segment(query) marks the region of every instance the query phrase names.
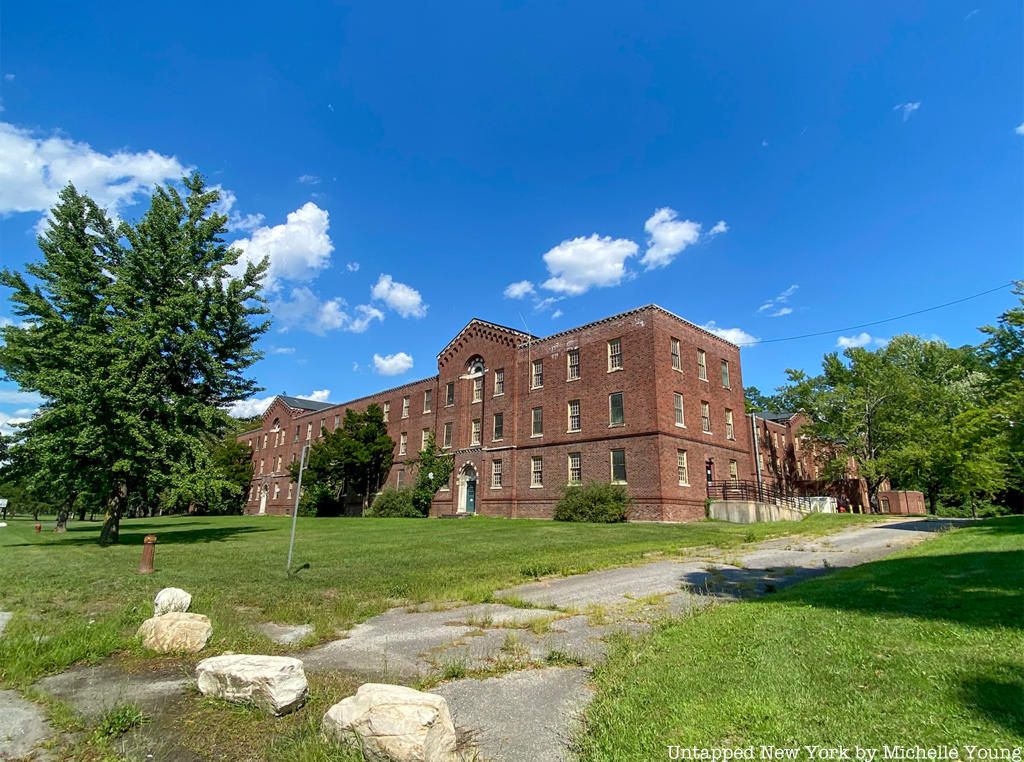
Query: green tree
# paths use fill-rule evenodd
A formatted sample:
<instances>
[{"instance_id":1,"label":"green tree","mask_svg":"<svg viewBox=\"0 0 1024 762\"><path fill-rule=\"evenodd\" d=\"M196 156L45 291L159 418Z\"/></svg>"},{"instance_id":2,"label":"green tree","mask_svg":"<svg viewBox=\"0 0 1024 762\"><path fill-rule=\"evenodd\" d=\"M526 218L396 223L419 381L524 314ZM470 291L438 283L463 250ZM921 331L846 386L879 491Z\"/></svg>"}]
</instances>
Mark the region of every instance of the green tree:
<instances>
[{"instance_id":1,"label":"green tree","mask_svg":"<svg viewBox=\"0 0 1024 762\"><path fill-rule=\"evenodd\" d=\"M339 502L345 494L360 495L363 511L368 508L371 495L379 491L392 465L395 443L388 435L381 407L372 403L363 413L347 408L341 426L333 431L322 431L323 435L310 449L304 474L302 502L307 511L312 500L322 501L325 497ZM299 465L298 461L290 466L292 479L297 481Z\"/></svg>"},{"instance_id":2,"label":"green tree","mask_svg":"<svg viewBox=\"0 0 1024 762\"><path fill-rule=\"evenodd\" d=\"M421 516L428 516L433 498L442 485L447 484L454 469L454 457L443 452L437 448L433 432L428 434L427 439L415 463L416 475L412 493L412 501L415 509Z\"/></svg>"},{"instance_id":3,"label":"green tree","mask_svg":"<svg viewBox=\"0 0 1024 762\"><path fill-rule=\"evenodd\" d=\"M268 263L250 264L235 278L230 271L237 263L239 253L223 244L226 216L211 211L219 196L196 174L183 179L185 196L173 187L156 187L148 210L137 224L115 226L95 203L67 186L39 243L43 260L26 266L25 273L3 270L0 283L13 290L14 311L28 324L3 328L0 368L24 390L38 391L45 399L39 413L16 436L37 476L105 514L101 543L117 542L121 517L130 511L154 511L161 495L189 480L217 475L208 467L204 442L223 433L222 406L250 395L258 388L244 373L260 356L253 345L269 324L256 318L265 313L259 288Z\"/></svg>"}]
</instances>

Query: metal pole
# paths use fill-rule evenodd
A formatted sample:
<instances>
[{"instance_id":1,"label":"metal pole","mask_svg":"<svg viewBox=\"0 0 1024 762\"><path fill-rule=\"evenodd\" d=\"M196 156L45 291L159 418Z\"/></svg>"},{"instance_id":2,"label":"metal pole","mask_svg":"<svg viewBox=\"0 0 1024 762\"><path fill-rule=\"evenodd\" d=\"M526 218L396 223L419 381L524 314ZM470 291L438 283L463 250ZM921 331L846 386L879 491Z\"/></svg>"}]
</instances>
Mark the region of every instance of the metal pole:
<instances>
[{"instance_id":1,"label":"metal pole","mask_svg":"<svg viewBox=\"0 0 1024 762\"><path fill-rule=\"evenodd\" d=\"M302 479L304 469L309 448L309 443L303 445L300 457L300 466L294 507L293 512L290 541L286 567L286 572L290 574L290 569L292 561L298 512L301 493Z\"/></svg>"},{"instance_id":2,"label":"metal pole","mask_svg":"<svg viewBox=\"0 0 1024 762\"><path fill-rule=\"evenodd\" d=\"M762 477L760 465L760 459L759 444L756 420L756 415L751 412L750 418L754 449L754 455L758 492L758 502L764 502L763 491Z\"/></svg>"}]
</instances>

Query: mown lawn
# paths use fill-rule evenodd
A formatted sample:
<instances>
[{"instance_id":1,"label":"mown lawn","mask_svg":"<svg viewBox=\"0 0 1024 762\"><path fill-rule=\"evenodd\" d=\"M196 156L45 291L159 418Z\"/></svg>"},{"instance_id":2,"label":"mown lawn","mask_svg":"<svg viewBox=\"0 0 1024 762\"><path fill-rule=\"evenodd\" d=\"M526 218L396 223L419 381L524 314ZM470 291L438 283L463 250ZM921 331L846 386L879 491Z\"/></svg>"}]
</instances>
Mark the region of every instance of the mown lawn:
<instances>
[{"instance_id":1,"label":"mown lawn","mask_svg":"<svg viewBox=\"0 0 1024 762\"><path fill-rule=\"evenodd\" d=\"M313 623L320 641L396 604L450 600L485 601L498 589L538 576L573 573L635 562L651 556L687 553L701 546L729 547L783 534L825 534L862 518L851 516L815 516L798 523L745 526L706 522L683 525L590 525L478 517L462 520L362 519L299 519L294 565L310 565L290 578L285 573L290 519L275 517L185 517L124 521L120 545L104 548L96 544L100 523L72 524L66 534L54 534L51 520L38 535L29 519L15 519L0 531L0 609L16 613L0 642L0 685L24 687L42 675L120 651L140 653L133 636L141 621L152 615L152 598L164 586L180 586L193 594L192 610L210 616L215 630L207 651L276 652L280 650L252 628L260 622ZM136 573L145 534L157 534L156 573L146 576Z\"/></svg>"},{"instance_id":2,"label":"mown lawn","mask_svg":"<svg viewBox=\"0 0 1024 762\"><path fill-rule=\"evenodd\" d=\"M1005 518L950 532L888 559L829 575L758 601L720 606L693 617L664 624L644 640L621 640L596 677L598 692L579 742L584 760L665 759L668 745L708 747L760 745L856 745L880 749L884 743L934 747L941 744L1019 747L1024 744L1024 518Z\"/></svg>"}]
</instances>

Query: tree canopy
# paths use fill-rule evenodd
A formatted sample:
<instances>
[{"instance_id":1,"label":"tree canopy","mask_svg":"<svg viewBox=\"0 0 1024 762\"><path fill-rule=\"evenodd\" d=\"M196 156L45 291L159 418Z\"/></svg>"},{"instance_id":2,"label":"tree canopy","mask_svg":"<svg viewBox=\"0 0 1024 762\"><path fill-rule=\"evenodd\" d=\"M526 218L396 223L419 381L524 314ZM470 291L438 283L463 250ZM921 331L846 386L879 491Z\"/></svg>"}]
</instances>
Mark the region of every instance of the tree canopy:
<instances>
[{"instance_id":1,"label":"tree canopy","mask_svg":"<svg viewBox=\"0 0 1024 762\"><path fill-rule=\"evenodd\" d=\"M148 210L136 224L114 223L94 201L69 185L61 193L38 243L43 257L20 272L3 269L0 284L10 288L14 311L24 323L3 328L0 368L25 391L38 391L45 400L38 413L15 434L15 467L35 486L43 485L69 506L76 502L96 508L106 516L101 542L117 541L120 519L128 510L146 510L186 483L217 477L207 444L224 433L223 406L259 390L246 371L260 356L254 343L268 329L260 286L268 263L250 264L237 273L238 252L223 243L227 219L213 209L220 196L197 173L182 180L182 193L174 186L156 187Z\"/></svg>"}]
</instances>

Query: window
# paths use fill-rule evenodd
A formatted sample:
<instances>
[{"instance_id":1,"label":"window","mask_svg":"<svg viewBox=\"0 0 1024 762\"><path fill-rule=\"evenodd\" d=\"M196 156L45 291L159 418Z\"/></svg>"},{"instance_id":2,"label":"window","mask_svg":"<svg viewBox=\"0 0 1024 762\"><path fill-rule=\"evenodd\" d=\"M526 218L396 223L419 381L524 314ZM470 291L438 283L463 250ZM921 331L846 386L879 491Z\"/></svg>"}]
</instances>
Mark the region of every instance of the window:
<instances>
[{"instance_id":1,"label":"window","mask_svg":"<svg viewBox=\"0 0 1024 762\"><path fill-rule=\"evenodd\" d=\"M409 417L410 403L410 399L408 395L405 395L402 400L402 410L401 417L404 419Z\"/></svg>"},{"instance_id":2,"label":"window","mask_svg":"<svg viewBox=\"0 0 1024 762\"><path fill-rule=\"evenodd\" d=\"M326 426L326 418L321 418L319 431L318 434L319 437L323 437L325 432Z\"/></svg>"},{"instance_id":3,"label":"window","mask_svg":"<svg viewBox=\"0 0 1024 762\"><path fill-rule=\"evenodd\" d=\"M396 487L400 489L402 488L404 481L404 476L405 474L404 469L398 469L396 476Z\"/></svg>"},{"instance_id":4,"label":"window","mask_svg":"<svg viewBox=\"0 0 1024 762\"><path fill-rule=\"evenodd\" d=\"M306 438L307 441L311 440L312 436L312 422L307 423ZM264 441L264 446L266 444Z\"/></svg>"},{"instance_id":5,"label":"window","mask_svg":"<svg viewBox=\"0 0 1024 762\"><path fill-rule=\"evenodd\" d=\"M268 435L264 433L263 440L263 449L266 449L268 445Z\"/></svg>"},{"instance_id":6,"label":"window","mask_svg":"<svg viewBox=\"0 0 1024 762\"><path fill-rule=\"evenodd\" d=\"M504 394L504 368L495 370L494 375L494 396L500 396Z\"/></svg>"},{"instance_id":7,"label":"window","mask_svg":"<svg viewBox=\"0 0 1024 762\"><path fill-rule=\"evenodd\" d=\"M446 386L446 399L445 406L453 406L455 403L455 386L454 382L448 382Z\"/></svg>"},{"instance_id":8,"label":"window","mask_svg":"<svg viewBox=\"0 0 1024 762\"><path fill-rule=\"evenodd\" d=\"M277 472L281 472L282 468L282 456L278 454L276 461L276 466L275 471Z\"/></svg>"},{"instance_id":9,"label":"window","mask_svg":"<svg viewBox=\"0 0 1024 762\"><path fill-rule=\"evenodd\" d=\"M275 500L279 499L280 493L280 484L276 481L274 485L273 499Z\"/></svg>"},{"instance_id":10,"label":"window","mask_svg":"<svg viewBox=\"0 0 1024 762\"><path fill-rule=\"evenodd\" d=\"M432 408L432 389L428 389L424 391L423 408L423 412L427 413L431 412Z\"/></svg>"},{"instance_id":11,"label":"window","mask_svg":"<svg viewBox=\"0 0 1024 762\"><path fill-rule=\"evenodd\" d=\"M674 422L677 427L685 427L684 408L684 403L682 394L678 393L673 393L674 413Z\"/></svg>"},{"instance_id":12,"label":"window","mask_svg":"<svg viewBox=\"0 0 1024 762\"><path fill-rule=\"evenodd\" d=\"M531 388L539 388L543 386L543 360L533 360L532 365Z\"/></svg>"},{"instance_id":13,"label":"window","mask_svg":"<svg viewBox=\"0 0 1024 762\"><path fill-rule=\"evenodd\" d=\"M671 338L670 342L671 344L671 356L672 368L676 370L682 370L680 345L680 341L675 338Z\"/></svg>"},{"instance_id":14,"label":"window","mask_svg":"<svg viewBox=\"0 0 1024 762\"><path fill-rule=\"evenodd\" d=\"M301 429L300 425L296 425L296 428L294 438L294 442L298 442L300 438L300 433Z\"/></svg>"},{"instance_id":15,"label":"window","mask_svg":"<svg viewBox=\"0 0 1024 762\"><path fill-rule=\"evenodd\" d=\"M530 487L539 487L543 486L543 458L535 456L531 458L531 478Z\"/></svg>"},{"instance_id":16,"label":"window","mask_svg":"<svg viewBox=\"0 0 1024 762\"><path fill-rule=\"evenodd\" d=\"M580 357L578 348L574 348L567 351L567 380L575 380L580 378Z\"/></svg>"},{"instance_id":17,"label":"window","mask_svg":"<svg viewBox=\"0 0 1024 762\"><path fill-rule=\"evenodd\" d=\"M611 481L614 483L626 483L627 479L626 472L626 458L624 449L615 449L610 451L611 475Z\"/></svg>"},{"instance_id":18,"label":"window","mask_svg":"<svg viewBox=\"0 0 1024 762\"><path fill-rule=\"evenodd\" d=\"M472 403L481 402L483 397L483 377L480 376L473 379Z\"/></svg>"},{"instance_id":19,"label":"window","mask_svg":"<svg viewBox=\"0 0 1024 762\"><path fill-rule=\"evenodd\" d=\"M399 449L399 455L405 455L407 452L407 445L408 437L406 432L401 432L400 436Z\"/></svg>"},{"instance_id":20,"label":"window","mask_svg":"<svg viewBox=\"0 0 1024 762\"><path fill-rule=\"evenodd\" d=\"M493 419L493 432L492 439L496 441L503 439L503 413L495 413Z\"/></svg>"},{"instance_id":21,"label":"window","mask_svg":"<svg viewBox=\"0 0 1024 762\"><path fill-rule=\"evenodd\" d=\"M481 419L473 419L471 426L471 439L470 446L478 446L481 442Z\"/></svg>"},{"instance_id":22,"label":"window","mask_svg":"<svg viewBox=\"0 0 1024 762\"><path fill-rule=\"evenodd\" d=\"M681 486L689 486L687 454L685 450L677 450L677 474L678 484Z\"/></svg>"},{"instance_id":23,"label":"window","mask_svg":"<svg viewBox=\"0 0 1024 762\"><path fill-rule=\"evenodd\" d=\"M452 444L452 422L445 422L443 428L443 433L442 442L445 449L451 448Z\"/></svg>"},{"instance_id":24,"label":"window","mask_svg":"<svg viewBox=\"0 0 1024 762\"><path fill-rule=\"evenodd\" d=\"M293 498L293 488L294 486L292 482L289 482L287 488L287 499L290 500Z\"/></svg>"},{"instance_id":25,"label":"window","mask_svg":"<svg viewBox=\"0 0 1024 762\"><path fill-rule=\"evenodd\" d=\"M609 372L623 369L622 353L621 346L621 337L608 341L608 368Z\"/></svg>"},{"instance_id":26,"label":"window","mask_svg":"<svg viewBox=\"0 0 1024 762\"><path fill-rule=\"evenodd\" d=\"M259 472L261 475L264 471L264 469L265 459L261 458L260 461L260 465Z\"/></svg>"},{"instance_id":27,"label":"window","mask_svg":"<svg viewBox=\"0 0 1024 762\"><path fill-rule=\"evenodd\" d=\"M333 430L337 430L339 426L340 422L340 415L335 413L334 417Z\"/></svg>"},{"instance_id":28,"label":"window","mask_svg":"<svg viewBox=\"0 0 1024 762\"><path fill-rule=\"evenodd\" d=\"M624 425L624 413L623 392L615 392L609 395L609 426L619 426Z\"/></svg>"},{"instance_id":29,"label":"window","mask_svg":"<svg viewBox=\"0 0 1024 762\"><path fill-rule=\"evenodd\" d=\"M497 489L502 487L502 473L503 465L501 459L492 460L491 481L491 488Z\"/></svg>"},{"instance_id":30,"label":"window","mask_svg":"<svg viewBox=\"0 0 1024 762\"><path fill-rule=\"evenodd\" d=\"M711 433L711 423L709 402L703 401L702 400L701 406L702 430L706 433Z\"/></svg>"},{"instance_id":31,"label":"window","mask_svg":"<svg viewBox=\"0 0 1024 762\"><path fill-rule=\"evenodd\" d=\"M733 410L727 409L725 411L725 426L727 439L735 440L734 429Z\"/></svg>"},{"instance_id":32,"label":"window","mask_svg":"<svg viewBox=\"0 0 1024 762\"><path fill-rule=\"evenodd\" d=\"M388 422L389 418L391 404L390 401L384 401L382 410L383 414L383 419L385 423Z\"/></svg>"},{"instance_id":33,"label":"window","mask_svg":"<svg viewBox=\"0 0 1024 762\"><path fill-rule=\"evenodd\" d=\"M721 360L721 370L722 386L727 389L731 388L730 385L730 381L729 364L727 360Z\"/></svg>"},{"instance_id":34,"label":"window","mask_svg":"<svg viewBox=\"0 0 1024 762\"><path fill-rule=\"evenodd\" d=\"M421 434L421 451L426 450L428 443L428 439L430 432L429 428L423 428Z\"/></svg>"},{"instance_id":35,"label":"window","mask_svg":"<svg viewBox=\"0 0 1024 762\"><path fill-rule=\"evenodd\" d=\"M707 381L706 352L703 350L697 350L698 372L698 378L701 380Z\"/></svg>"},{"instance_id":36,"label":"window","mask_svg":"<svg viewBox=\"0 0 1024 762\"><path fill-rule=\"evenodd\" d=\"M538 437L543 435L543 409L539 407L532 410L532 436Z\"/></svg>"},{"instance_id":37,"label":"window","mask_svg":"<svg viewBox=\"0 0 1024 762\"><path fill-rule=\"evenodd\" d=\"M581 430L580 399L568 401L568 432L577 432Z\"/></svg>"},{"instance_id":38,"label":"window","mask_svg":"<svg viewBox=\"0 0 1024 762\"><path fill-rule=\"evenodd\" d=\"M736 460L729 460L729 475L730 479L734 482L738 480L738 465Z\"/></svg>"},{"instance_id":39,"label":"window","mask_svg":"<svg viewBox=\"0 0 1024 762\"><path fill-rule=\"evenodd\" d=\"M568 484L577 485L582 482L581 457L581 452L568 453Z\"/></svg>"}]
</instances>

